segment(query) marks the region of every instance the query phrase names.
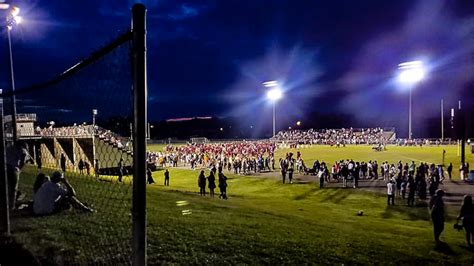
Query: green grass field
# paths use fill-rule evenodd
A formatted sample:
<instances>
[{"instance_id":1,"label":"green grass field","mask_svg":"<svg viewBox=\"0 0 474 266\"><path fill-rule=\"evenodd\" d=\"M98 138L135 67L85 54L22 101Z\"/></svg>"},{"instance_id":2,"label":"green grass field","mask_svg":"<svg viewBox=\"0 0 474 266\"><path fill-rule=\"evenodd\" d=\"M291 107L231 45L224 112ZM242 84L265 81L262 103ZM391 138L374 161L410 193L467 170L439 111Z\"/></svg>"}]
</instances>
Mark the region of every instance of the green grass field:
<instances>
[{"instance_id":1,"label":"green grass field","mask_svg":"<svg viewBox=\"0 0 474 266\"><path fill-rule=\"evenodd\" d=\"M171 187L162 186L164 172L155 172L154 177L158 184L148 186L147 196L148 212L148 251L150 264L162 262L185 264L195 263L270 264L335 263L386 264L402 263L407 264L474 264L474 252L467 248L463 233L451 229L457 209L448 208L449 217L442 238L446 245L435 247L427 208L425 202L419 202L417 207L396 206L386 207L385 195L359 190L332 188L320 189L314 184L299 184L283 185L276 179L257 176L235 176L229 174L228 187L229 200L197 196L197 170L171 169ZM131 185L97 181L92 178L71 175L70 179L82 200L94 205L98 212L93 215L70 212L55 216L38 218L28 217L13 219L14 236L37 256L46 261L60 263L65 262L70 258L83 263L111 261L119 263L126 259L130 251L130 225ZM442 147L409 148L389 147L387 152L372 152L368 146L337 148L319 146L300 149L306 162L316 159L332 162L340 159L401 161L416 160L441 163ZM30 190L36 170L29 169L22 177L21 186L23 190ZM446 162L457 163L456 147L446 147ZM364 210L364 216L356 216L358 210ZM278 150L277 157L289 151ZM161 149L158 145L149 149ZM472 162L473 157L469 154L468 159Z\"/></svg>"}]
</instances>

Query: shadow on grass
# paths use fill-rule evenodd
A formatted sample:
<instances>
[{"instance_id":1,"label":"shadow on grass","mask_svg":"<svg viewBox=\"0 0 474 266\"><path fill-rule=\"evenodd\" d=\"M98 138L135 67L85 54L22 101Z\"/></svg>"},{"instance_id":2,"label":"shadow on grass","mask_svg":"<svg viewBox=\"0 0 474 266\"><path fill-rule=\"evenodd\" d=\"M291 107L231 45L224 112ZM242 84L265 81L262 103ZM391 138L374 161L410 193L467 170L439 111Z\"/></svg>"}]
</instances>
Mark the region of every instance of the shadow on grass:
<instances>
[{"instance_id":1,"label":"shadow on grass","mask_svg":"<svg viewBox=\"0 0 474 266\"><path fill-rule=\"evenodd\" d=\"M319 189L315 187L301 194L294 197L293 199L296 200L303 200L307 198L312 195L319 190Z\"/></svg>"},{"instance_id":2,"label":"shadow on grass","mask_svg":"<svg viewBox=\"0 0 474 266\"><path fill-rule=\"evenodd\" d=\"M400 205L390 206L386 206L384 213L381 214L382 218L390 218L396 215L404 215L408 217L408 219L413 220L429 220L430 216L427 208L426 207L426 203L422 202L417 203L415 207L410 207L405 205L404 206L405 202L399 202Z\"/></svg>"},{"instance_id":3,"label":"shadow on grass","mask_svg":"<svg viewBox=\"0 0 474 266\"><path fill-rule=\"evenodd\" d=\"M452 256L457 254L447 243L443 242L438 242L433 249L433 250L446 255Z\"/></svg>"},{"instance_id":4,"label":"shadow on grass","mask_svg":"<svg viewBox=\"0 0 474 266\"><path fill-rule=\"evenodd\" d=\"M322 190L331 190L325 198L321 199L321 202L326 202L339 203L353 193L353 190L348 190L350 189L345 190L340 188L325 188Z\"/></svg>"}]
</instances>

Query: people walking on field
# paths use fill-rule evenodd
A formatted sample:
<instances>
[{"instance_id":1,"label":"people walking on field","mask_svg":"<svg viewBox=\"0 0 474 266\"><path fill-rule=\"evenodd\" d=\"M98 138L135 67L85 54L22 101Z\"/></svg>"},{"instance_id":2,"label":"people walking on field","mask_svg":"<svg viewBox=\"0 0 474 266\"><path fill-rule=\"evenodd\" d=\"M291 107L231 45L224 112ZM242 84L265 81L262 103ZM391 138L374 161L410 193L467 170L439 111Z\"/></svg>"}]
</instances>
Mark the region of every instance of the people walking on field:
<instances>
[{"instance_id":1,"label":"people walking on field","mask_svg":"<svg viewBox=\"0 0 474 266\"><path fill-rule=\"evenodd\" d=\"M164 173L164 186L169 186L170 176L170 174L167 168Z\"/></svg>"},{"instance_id":2,"label":"people walking on field","mask_svg":"<svg viewBox=\"0 0 474 266\"><path fill-rule=\"evenodd\" d=\"M433 224L434 236L436 242L439 243L441 242L439 238L444 229L444 224L445 220L444 215L444 200L443 202L444 191L440 189L438 189L435 194L435 196L430 199L430 203L429 205L430 209L430 213Z\"/></svg>"},{"instance_id":3,"label":"people walking on field","mask_svg":"<svg viewBox=\"0 0 474 266\"><path fill-rule=\"evenodd\" d=\"M387 205L395 205L394 201L395 197L396 190L396 186L393 180L390 180L387 184Z\"/></svg>"},{"instance_id":4,"label":"people walking on field","mask_svg":"<svg viewBox=\"0 0 474 266\"><path fill-rule=\"evenodd\" d=\"M206 194L205 188L206 186L206 178L204 172L204 170L201 170L200 174L198 178L198 185L200 189L200 194L201 196L205 196Z\"/></svg>"},{"instance_id":5,"label":"people walking on field","mask_svg":"<svg viewBox=\"0 0 474 266\"><path fill-rule=\"evenodd\" d=\"M295 161L292 156L293 156L293 153L290 153L287 160L288 170L287 169L288 175L289 184L290 183L292 183L295 164Z\"/></svg>"},{"instance_id":6,"label":"people walking on field","mask_svg":"<svg viewBox=\"0 0 474 266\"><path fill-rule=\"evenodd\" d=\"M286 159L280 159L280 164L282 179L282 183L285 184L286 175L288 166L287 161Z\"/></svg>"},{"instance_id":7,"label":"people walking on field","mask_svg":"<svg viewBox=\"0 0 474 266\"><path fill-rule=\"evenodd\" d=\"M408 194L407 203L408 206L414 206L415 199L416 185L415 181L413 178L413 176L409 175L407 182L407 190Z\"/></svg>"},{"instance_id":8,"label":"people walking on field","mask_svg":"<svg viewBox=\"0 0 474 266\"><path fill-rule=\"evenodd\" d=\"M223 173L219 173L218 180L218 185L220 190L220 194L219 198L228 200L227 193L227 178Z\"/></svg>"},{"instance_id":9,"label":"people walking on field","mask_svg":"<svg viewBox=\"0 0 474 266\"><path fill-rule=\"evenodd\" d=\"M210 171L210 173L208 177L207 177L209 192L211 198L214 198L214 190L216 187L215 180L214 171Z\"/></svg>"},{"instance_id":10,"label":"people walking on field","mask_svg":"<svg viewBox=\"0 0 474 266\"><path fill-rule=\"evenodd\" d=\"M463 199L463 202L461 206L460 212L457 218L457 222L461 221L466 234L466 239L468 246L473 247L473 243L472 242L474 239L474 206L472 201L472 197L469 195L465 195Z\"/></svg>"}]
</instances>

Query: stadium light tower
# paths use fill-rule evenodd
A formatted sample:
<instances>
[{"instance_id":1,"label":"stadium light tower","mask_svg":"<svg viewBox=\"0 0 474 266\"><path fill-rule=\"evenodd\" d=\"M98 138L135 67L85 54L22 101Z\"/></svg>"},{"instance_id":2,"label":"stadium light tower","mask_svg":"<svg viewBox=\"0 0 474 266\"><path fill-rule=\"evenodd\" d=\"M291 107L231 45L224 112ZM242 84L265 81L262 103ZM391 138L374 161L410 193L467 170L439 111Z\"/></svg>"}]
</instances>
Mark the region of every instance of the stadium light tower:
<instances>
[{"instance_id":1,"label":"stadium light tower","mask_svg":"<svg viewBox=\"0 0 474 266\"><path fill-rule=\"evenodd\" d=\"M9 10L7 13L6 22L7 34L9 53L10 66L11 82L11 88L12 94L11 98L12 104L12 125L13 141L17 141L17 129L16 106L16 97L14 93L15 89L15 81L14 77L13 58L12 54L11 35L11 31L15 25L20 24L23 18L19 16L20 10L17 6L11 6L3 2L0 8Z\"/></svg>"},{"instance_id":2,"label":"stadium light tower","mask_svg":"<svg viewBox=\"0 0 474 266\"><path fill-rule=\"evenodd\" d=\"M279 88L278 83L276 80L271 80L273 81L268 81L261 84L270 89L267 92L267 98L272 102L273 112L273 138L276 134L276 102L280 99L282 98L283 94L281 89Z\"/></svg>"},{"instance_id":3,"label":"stadium light tower","mask_svg":"<svg viewBox=\"0 0 474 266\"><path fill-rule=\"evenodd\" d=\"M408 122L409 126L408 139L412 140L412 90L415 85L424 79L426 73L422 61L411 61L407 62L403 62L398 65L399 74L398 79L400 83L408 85L409 91L409 120Z\"/></svg>"}]
</instances>

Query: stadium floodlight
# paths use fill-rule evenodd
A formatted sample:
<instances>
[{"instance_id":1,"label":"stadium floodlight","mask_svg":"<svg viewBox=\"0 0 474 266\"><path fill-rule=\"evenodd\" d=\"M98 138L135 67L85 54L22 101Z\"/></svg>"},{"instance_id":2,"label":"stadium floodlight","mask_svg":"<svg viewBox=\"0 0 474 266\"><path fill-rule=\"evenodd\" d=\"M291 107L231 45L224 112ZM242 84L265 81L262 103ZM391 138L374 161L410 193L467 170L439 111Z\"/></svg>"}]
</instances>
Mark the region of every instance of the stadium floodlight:
<instances>
[{"instance_id":1,"label":"stadium floodlight","mask_svg":"<svg viewBox=\"0 0 474 266\"><path fill-rule=\"evenodd\" d=\"M1 3L0 1L0 10L6 10L11 6L7 3Z\"/></svg>"},{"instance_id":2,"label":"stadium floodlight","mask_svg":"<svg viewBox=\"0 0 474 266\"><path fill-rule=\"evenodd\" d=\"M403 83L412 83L410 84L416 83L422 80L425 76L425 70L423 66L423 62L421 61L409 61L411 62L406 62L398 64L398 68L400 71L400 73L398 77L400 82Z\"/></svg>"},{"instance_id":3,"label":"stadium floodlight","mask_svg":"<svg viewBox=\"0 0 474 266\"><path fill-rule=\"evenodd\" d=\"M297 121L296 124L298 127L301 126L301 121Z\"/></svg>"},{"instance_id":4,"label":"stadium floodlight","mask_svg":"<svg viewBox=\"0 0 474 266\"><path fill-rule=\"evenodd\" d=\"M407 62L403 62L398 65L398 69L400 72L398 76L398 79L400 83L411 85L409 87L409 115L408 122L409 126L408 135L408 139L412 140L412 87L416 84L421 81L425 78L426 72L422 61L411 61Z\"/></svg>"},{"instance_id":5,"label":"stadium floodlight","mask_svg":"<svg viewBox=\"0 0 474 266\"><path fill-rule=\"evenodd\" d=\"M276 132L276 102L280 99L282 98L283 94L282 90L279 87L278 81L274 80L270 80L272 81L267 81L262 83L263 86L267 88L271 88L267 91L267 97L270 101L272 103L273 109L273 136L275 136Z\"/></svg>"},{"instance_id":6,"label":"stadium floodlight","mask_svg":"<svg viewBox=\"0 0 474 266\"><path fill-rule=\"evenodd\" d=\"M282 98L282 91L278 88L273 88L267 92L267 97L270 101L275 102Z\"/></svg>"},{"instance_id":7,"label":"stadium floodlight","mask_svg":"<svg viewBox=\"0 0 474 266\"><path fill-rule=\"evenodd\" d=\"M6 21L7 34L9 53L10 65L11 85L12 97L11 95L12 109L12 116L13 136L13 140L16 141L17 139L17 121L16 114L17 116L16 107L15 84L14 74L13 59L12 53L11 36L11 31L14 25L20 24L22 21L22 17L19 16L20 8L13 6L8 5L9 11L7 14ZM6 7L5 3L2 7Z\"/></svg>"}]
</instances>

